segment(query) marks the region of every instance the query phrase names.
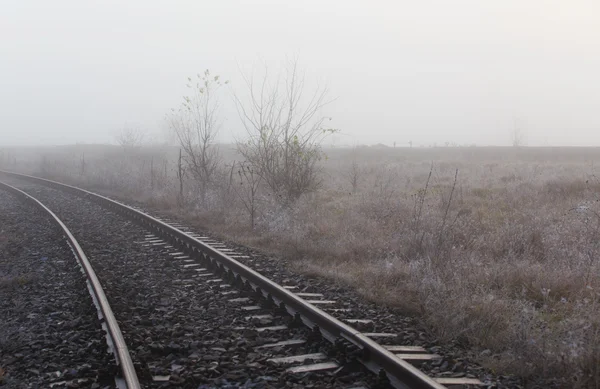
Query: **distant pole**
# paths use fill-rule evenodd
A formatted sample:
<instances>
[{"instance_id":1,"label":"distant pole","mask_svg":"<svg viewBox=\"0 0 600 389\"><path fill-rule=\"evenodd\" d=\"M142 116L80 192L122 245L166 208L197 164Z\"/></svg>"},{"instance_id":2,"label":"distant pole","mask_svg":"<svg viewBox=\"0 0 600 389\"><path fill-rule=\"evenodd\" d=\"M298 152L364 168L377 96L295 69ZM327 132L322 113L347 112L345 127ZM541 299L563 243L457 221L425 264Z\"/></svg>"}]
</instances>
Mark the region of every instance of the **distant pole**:
<instances>
[{"instance_id":1,"label":"distant pole","mask_svg":"<svg viewBox=\"0 0 600 389\"><path fill-rule=\"evenodd\" d=\"M179 181L179 201L181 207L183 204L183 177L184 171L183 173L182 158L182 151L180 148L179 152L178 165L178 169L177 173Z\"/></svg>"},{"instance_id":2,"label":"distant pole","mask_svg":"<svg viewBox=\"0 0 600 389\"><path fill-rule=\"evenodd\" d=\"M81 176L85 175L86 164L85 157L85 153L82 153L80 167L80 174Z\"/></svg>"},{"instance_id":3,"label":"distant pole","mask_svg":"<svg viewBox=\"0 0 600 389\"><path fill-rule=\"evenodd\" d=\"M154 188L154 176L153 161L153 157L151 157L150 166L151 185L151 187L152 191Z\"/></svg>"}]
</instances>

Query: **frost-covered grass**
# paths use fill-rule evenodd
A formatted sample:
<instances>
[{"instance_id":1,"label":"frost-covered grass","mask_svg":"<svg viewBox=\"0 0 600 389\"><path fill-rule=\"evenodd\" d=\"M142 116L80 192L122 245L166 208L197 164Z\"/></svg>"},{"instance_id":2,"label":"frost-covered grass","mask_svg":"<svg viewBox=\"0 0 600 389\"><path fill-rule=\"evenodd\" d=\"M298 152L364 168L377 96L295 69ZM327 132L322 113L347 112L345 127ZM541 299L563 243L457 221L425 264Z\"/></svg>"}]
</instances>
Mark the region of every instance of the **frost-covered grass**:
<instances>
[{"instance_id":1,"label":"frost-covered grass","mask_svg":"<svg viewBox=\"0 0 600 389\"><path fill-rule=\"evenodd\" d=\"M455 148L449 149L378 149L330 150L323 164L324 184L319 192L304 197L291 208L282 208L263 192L260 196L256 230L248 229L248 219L225 172L209 194L205 204L199 204L192 183L186 183L184 216L232 239L296 260L297 268L349 284L369 299L399 307L420 317L441 340L452 340L475 352L481 362L499 372L519 374L531 382L557 379L563 387L598 388L600 381L600 182L595 175L600 149L535 149ZM113 158L91 157L84 175L65 161L58 170L46 163L44 172L51 176L115 192L166 209L177 211L177 186L172 159L149 186L148 155ZM159 154L153 155L155 167Z\"/></svg>"}]
</instances>

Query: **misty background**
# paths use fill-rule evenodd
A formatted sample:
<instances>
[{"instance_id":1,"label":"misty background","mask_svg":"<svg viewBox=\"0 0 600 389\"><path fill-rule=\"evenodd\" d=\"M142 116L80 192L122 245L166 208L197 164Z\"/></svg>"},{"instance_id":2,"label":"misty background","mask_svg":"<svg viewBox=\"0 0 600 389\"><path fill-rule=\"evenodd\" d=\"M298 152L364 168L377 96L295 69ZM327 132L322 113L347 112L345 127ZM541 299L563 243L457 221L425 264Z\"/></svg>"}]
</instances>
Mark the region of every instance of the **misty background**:
<instances>
[{"instance_id":1,"label":"misty background","mask_svg":"<svg viewBox=\"0 0 600 389\"><path fill-rule=\"evenodd\" d=\"M218 141L230 142L244 133L230 94L244 89L239 72L247 74L266 68L274 75L292 58L297 58L312 85L327 85L334 100L322 113L333 118L330 125L342 131L327 141L337 146L398 142L398 146L444 144L510 145L513 126L521 128L527 146L600 146L600 44L599 3L591 0L562 1L546 0L487 2L473 0L385 1L175 1L3 1L0 22L0 145L43 145L81 143L113 143L120 128L128 124L146 129L157 140L163 141L165 113L180 104L188 77L207 69L231 82L221 97L223 124Z\"/></svg>"}]
</instances>

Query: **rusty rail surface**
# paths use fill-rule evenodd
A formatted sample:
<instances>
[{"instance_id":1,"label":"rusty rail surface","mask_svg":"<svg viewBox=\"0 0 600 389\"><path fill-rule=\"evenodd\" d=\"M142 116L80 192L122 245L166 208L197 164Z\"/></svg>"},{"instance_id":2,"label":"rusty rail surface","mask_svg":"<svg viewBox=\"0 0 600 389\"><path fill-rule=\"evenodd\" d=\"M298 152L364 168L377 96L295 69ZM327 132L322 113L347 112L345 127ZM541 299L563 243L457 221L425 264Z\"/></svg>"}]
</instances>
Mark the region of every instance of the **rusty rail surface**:
<instances>
[{"instance_id":1,"label":"rusty rail surface","mask_svg":"<svg viewBox=\"0 0 600 389\"><path fill-rule=\"evenodd\" d=\"M22 200L33 205L41 210L49 216L51 220L63 233L86 276L90 286L90 293L100 310L105 322L109 339L118 364L120 367L127 389L140 389L141 387L126 344L119 326L98 278L95 273L86 255L79 244L65 224L48 208L38 200L27 193L5 183L0 181L0 188L12 193Z\"/></svg>"},{"instance_id":2,"label":"rusty rail surface","mask_svg":"<svg viewBox=\"0 0 600 389\"><path fill-rule=\"evenodd\" d=\"M299 315L304 324L319 331L323 337L333 343L339 340L345 340L353 344L359 351L360 355L358 359L365 367L376 374L385 375L393 387L400 389L446 389L441 385L409 363L401 359L359 331L342 322L248 267L225 254L188 235L184 232L136 209L101 195L76 187L47 179L0 170L0 172L13 177L38 183L87 198L153 231L174 246L179 248L191 256L203 261L207 261L228 274L232 280L244 283L294 316Z\"/></svg>"}]
</instances>

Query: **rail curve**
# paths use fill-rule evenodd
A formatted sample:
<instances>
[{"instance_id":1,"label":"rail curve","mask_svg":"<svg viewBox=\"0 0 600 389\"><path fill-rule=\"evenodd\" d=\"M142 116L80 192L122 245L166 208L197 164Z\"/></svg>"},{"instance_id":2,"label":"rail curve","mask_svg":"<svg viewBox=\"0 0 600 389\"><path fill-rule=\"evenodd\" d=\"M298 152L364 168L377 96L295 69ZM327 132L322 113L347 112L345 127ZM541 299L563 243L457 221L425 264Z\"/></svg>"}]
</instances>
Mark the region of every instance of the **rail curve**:
<instances>
[{"instance_id":1,"label":"rail curve","mask_svg":"<svg viewBox=\"0 0 600 389\"><path fill-rule=\"evenodd\" d=\"M120 368L127 389L141 389L138 378L126 344L119 326L98 278L85 253L73 235L63 222L53 212L37 199L21 190L5 183L0 181L0 188L12 193L24 201L30 203L48 215L53 223L62 231L72 250L78 262L85 274L90 286L90 293L93 299L97 304L106 324L108 338Z\"/></svg>"},{"instance_id":2,"label":"rail curve","mask_svg":"<svg viewBox=\"0 0 600 389\"><path fill-rule=\"evenodd\" d=\"M38 183L93 200L102 206L122 215L152 231L191 256L211 264L226 274L232 280L251 288L257 293L299 319L307 326L319 331L324 338L333 343L342 340L353 344L358 351L358 359L368 370L385 377L393 387L400 389L444 389L445 387L409 363L401 359L365 335L297 296L291 292L219 250L209 246L184 232L134 208L103 196L77 187L38 177L0 170L0 172L9 176Z\"/></svg>"}]
</instances>

